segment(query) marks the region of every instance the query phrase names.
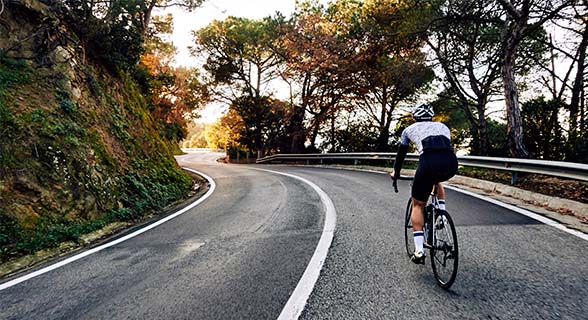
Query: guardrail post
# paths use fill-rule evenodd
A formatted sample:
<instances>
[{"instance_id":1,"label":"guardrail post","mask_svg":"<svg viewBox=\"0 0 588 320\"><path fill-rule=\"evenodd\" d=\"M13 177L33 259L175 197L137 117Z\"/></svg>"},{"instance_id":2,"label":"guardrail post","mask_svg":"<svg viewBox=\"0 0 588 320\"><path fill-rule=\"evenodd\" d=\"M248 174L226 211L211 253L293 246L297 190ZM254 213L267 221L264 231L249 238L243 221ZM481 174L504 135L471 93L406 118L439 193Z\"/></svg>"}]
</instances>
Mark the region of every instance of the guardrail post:
<instances>
[{"instance_id":1,"label":"guardrail post","mask_svg":"<svg viewBox=\"0 0 588 320\"><path fill-rule=\"evenodd\" d=\"M358 165L358 160L354 160L354 165Z\"/></svg>"},{"instance_id":2,"label":"guardrail post","mask_svg":"<svg viewBox=\"0 0 588 320\"><path fill-rule=\"evenodd\" d=\"M515 185L517 183L518 179L518 172L514 172L513 170L511 177L511 185Z\"/></svg>"}]
</instances>

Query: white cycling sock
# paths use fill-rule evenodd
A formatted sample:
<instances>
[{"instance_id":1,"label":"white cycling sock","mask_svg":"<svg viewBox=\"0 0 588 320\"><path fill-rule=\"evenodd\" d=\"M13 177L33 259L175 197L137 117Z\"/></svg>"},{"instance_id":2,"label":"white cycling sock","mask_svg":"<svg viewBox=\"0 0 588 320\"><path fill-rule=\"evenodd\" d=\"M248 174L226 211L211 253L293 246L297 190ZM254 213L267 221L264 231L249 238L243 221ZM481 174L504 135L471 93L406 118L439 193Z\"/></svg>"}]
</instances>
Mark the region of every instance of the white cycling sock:
<instances>
[{"instance_id":1,"label":"white cycling sock","mask_svg":"<svg viewBox=\"0 0 588 320\"><path fill-rule=\"evenodd\" d=\"M442 210L446 210L445 201L446 200L440 200L438 201L439 205L439 209Z\"/></svg>"},{"instance_id":2,"label":"white cycling sock","mask_svg":"<svg viewBox=\"0 0 588 320\"><path fill-rule=\"evenodd\" d=\"M422 231L414 231L413 234L415 246L415 251L418 252L422 252L423 250L424 236L424 232Z\"/></svg>"}]
</instances>

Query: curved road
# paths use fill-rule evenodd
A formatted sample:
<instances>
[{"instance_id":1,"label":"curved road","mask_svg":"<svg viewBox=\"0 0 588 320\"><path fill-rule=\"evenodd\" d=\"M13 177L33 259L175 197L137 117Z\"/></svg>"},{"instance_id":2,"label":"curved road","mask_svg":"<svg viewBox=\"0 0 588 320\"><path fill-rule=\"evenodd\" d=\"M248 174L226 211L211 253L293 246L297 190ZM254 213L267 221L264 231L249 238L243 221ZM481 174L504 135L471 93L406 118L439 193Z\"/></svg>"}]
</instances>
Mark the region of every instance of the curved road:
<instances>
[{"instance_id":1,"label":"curved road","mask_svg":"<svg viewBox=\"0 0 588 320\"><path fill-rule=\"evenodd\" d=\"M309 185L291 177L250 169L257 166L224 165L213 162L217 155L208 153L192 153L178 158L180 164L211 176L217 184L216 191L201 204L162 225L131 239L47 273L0 291L0 319L276 319L284 307L313 254L322 232L325 210L318 195ZM302 314L301 319L564 319L588 319L588 242L524 216L457 192L447 191L448 207L456 222L460 241L460 268L457 280L450 292L436 287L429 264L417 267L408 260L404 251L402 223L409 186L401 183L401 193L393 195L389 178L381 174L317 168L280 166L262 166L272 170L286 172L314 182L332 199L337 212L337 224L334 239L319 278Z\"/></svg>"}]
</instances>

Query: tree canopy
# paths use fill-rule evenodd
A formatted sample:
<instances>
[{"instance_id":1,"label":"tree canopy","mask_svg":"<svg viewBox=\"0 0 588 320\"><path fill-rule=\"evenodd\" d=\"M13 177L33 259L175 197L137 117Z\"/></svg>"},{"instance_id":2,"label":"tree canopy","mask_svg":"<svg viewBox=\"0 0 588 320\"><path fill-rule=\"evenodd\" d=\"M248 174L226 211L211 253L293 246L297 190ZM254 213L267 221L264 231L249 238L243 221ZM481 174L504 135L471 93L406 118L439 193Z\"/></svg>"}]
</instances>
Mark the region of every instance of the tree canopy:
<instances>
[{"instance_id":1,"label":"tree canopy","mask_svg":"<svg viewBox=\"0 0 588 320\"><path fill-rule=\"evenodd\" d=\"M309 0L297 2L295 12L289 17L278 14L260 19L228 17L193 32L192 54L204 61L201 71L173 67L175 47L158 36L172 30L170 17L153 17L154 8L178 6L191 10L201 5L202 1L135 0L81 1L51 2L53 8L63 16L92 59L106 65L115 73L120 70L134 74L152 99L153 113L175 140L183 136L176 125L185 130L185 119L207 100L224 103L230 111L226 114L227 142L259 156L270 153L357 150L387 151L394 150L396 127L411 106L426 101L434 103L442 115L438 119L459 128L456 132L463 147L473 154L488 155L509 150L503 155L575 160L588 139L585 100L585 63L588 38L585 16L588 4L581 0L499 1L338 0L325 4ZM566 146L552 154L541 151L532 138L538 134ZM496 139L491 135L506 128L507 140ZM556 121L537 121L538 113ZM536 100L546 92L550 93L553 99ZM563 34L566 41L557 38Z\"/></svg>"}]
</instances>

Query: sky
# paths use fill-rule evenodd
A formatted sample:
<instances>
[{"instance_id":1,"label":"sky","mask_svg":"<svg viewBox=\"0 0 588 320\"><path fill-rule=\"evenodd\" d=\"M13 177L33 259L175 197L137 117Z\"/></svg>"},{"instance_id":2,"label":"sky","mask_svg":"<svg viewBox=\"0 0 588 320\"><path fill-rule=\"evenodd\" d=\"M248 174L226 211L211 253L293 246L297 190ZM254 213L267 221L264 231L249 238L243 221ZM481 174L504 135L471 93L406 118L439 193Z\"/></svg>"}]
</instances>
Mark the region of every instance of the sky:
<instances>
[{"instance_id":1,"label":"sky","mask_svg":"<svg viewBox=\"0 0 588 320\"><path fill-rule=\"evenodd\" d=\"M194 44L194 40L191 32L207 26L213 20L223 20L229 16L244 17L254 19L262 18L280 12L285 16L289 16L295 11L295 0L206 0L202 6L191 12L185 11L179 8L169 8L164 11L157 12L154 14L162 14L171 13L173 16L174 31L171 37L171 40L178 51L175 61L176 66L196 67L203 64L190 54L188 47ZM201 113L201 117L197 122L209 123L213 122L222 115L222 113L226 106L216 105L208 105ZM327 3L328 0L320 1Z\"/></svg>"},{"instance_id":2,"label":"sky","mask_svg":"<svg viewBox=\"0 0 588 320\"><path fill-rule=\"evenodd\" d=\"M191 12L185 11L179 8L170 8L165 10L166 13L172 13L174 20L174 31L172 37L173 44L178 48L178 54L176 58L176 64L183 66L195 66L199 63L191 56L187 47L194 43L192 35L192 31L197 30L204 27L214 20L223 20L229 16L243 17L255 19L262 18L273 14L278 11L286 16L290 16L295 8L295 0L206 0L202 6Z\"/></svg>"}]
</instances>

